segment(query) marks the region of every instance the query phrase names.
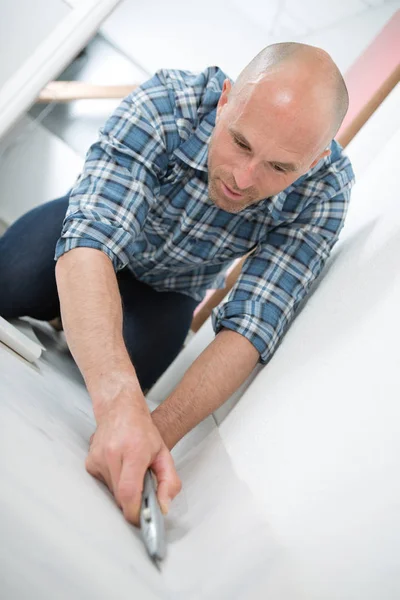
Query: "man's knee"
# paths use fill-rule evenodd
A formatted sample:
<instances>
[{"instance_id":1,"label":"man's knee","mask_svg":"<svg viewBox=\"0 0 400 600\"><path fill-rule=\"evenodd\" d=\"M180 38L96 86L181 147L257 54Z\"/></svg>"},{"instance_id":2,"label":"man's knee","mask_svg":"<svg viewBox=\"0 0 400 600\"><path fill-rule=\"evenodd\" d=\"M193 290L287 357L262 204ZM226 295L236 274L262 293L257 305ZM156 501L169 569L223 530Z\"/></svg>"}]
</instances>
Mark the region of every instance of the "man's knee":
<instances>
[{"instance_id":1,"label":"man's knee","mask_svg":"<svg viewBox=\"0 0 400 600\"><path fill-rule=\"evenodd\" d=\"M38 318L52 318L58 316L58 298L55 277L55 263L54 259L55 247L62 228L62 224L68 204L68 196L42 205L26 213L11 226L0 239L0 315L9 317L29 315Z\"/></svg>"},{"instance_id":2,"label":"man's knee","mask_svg":"<svg viewBox=\"0 0 400 600\"><path fill-rule=\"evenodd\" d=\"M2 244L2 238L0 238L0 316L7 318L13 317L13 299L15 292L16 282L14 277L15 273L13 270L13 262L9 260L9 257L3 248L4 244Z\"/></svg>"}]
</instances>

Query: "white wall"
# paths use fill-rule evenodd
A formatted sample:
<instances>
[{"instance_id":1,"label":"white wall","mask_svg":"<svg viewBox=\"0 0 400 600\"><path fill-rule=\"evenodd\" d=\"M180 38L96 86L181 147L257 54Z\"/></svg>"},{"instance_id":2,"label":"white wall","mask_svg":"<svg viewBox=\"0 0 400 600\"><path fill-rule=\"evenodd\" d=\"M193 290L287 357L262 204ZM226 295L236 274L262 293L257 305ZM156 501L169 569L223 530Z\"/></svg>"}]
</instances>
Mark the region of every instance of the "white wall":
<instances>
[{"instance_id":1,"label":"white wall","mask_svg":"<svg viewBox=\"0 0 400 600\"><path fill-rule=\"evenodd\" d=\"M37 48L43 40L48 36L70 11L69 7L62 0L52 1L51 11L47 0L34 0L34 10L30 9L30 3L25 0L2 0L0 11L0 88L18 70Z\"/></svg>"},{"instance_id":2,"label":"white wall","mask_svg":"<svg viewBox=\"0 0 400 600\"><path fill-rule=\"evenodd\" d=\"M158 68L167 67L201 69L210 64L218 64L234 78L251 57L268 43L290 39L320 45L329 51L342 69L346 70L370 42L400 5L400 1L376 1L348 0L333 1L309 0L300 4L294 0L269 2L232 0L218 3L208 0L199 8L198 4L176 0L166 3L160 0L150 3L138 3L133 0L125 0L104 23L101 31L111 43L132 61L133 71L121 69L121 83L132 82L132 72L141 80ZM27 128L27 138L20 147L21 156L25 157L24 177L9 177L15 170L10 161L17 161L19 151L14 147L0 165L0 218L10 223L28 208L57 196L74 183L78 162L77 157L72 158L76 151L83 158L101 123L88 103L82 101L69 105L67 112L62 106L54 111L54 119L64 120L60 134L67 143L63 145L56 138L38 127L34 133ZM7 138L7 143L13 143L22 129L19 125ZM95 112L107 118L106 110L100 101ZM102 83L101 70L96 68L95 81ZM111 79L106 67L103 75L105 84ZM58 127L49 118L49 126L54 132ZM0 54L0 63L7 67L4 55ZM0 156L6 144L4 140L0 145ZM69 151L68 143L74 146L75 152ZM10 11L9 0L5 7Z\"/></svg>"},{"instance_id":3,"label":"white wall","mask_svg":"<svg viewBox=\"0 0 400 600\"><path fill-rule=\"evenodd\" d=\"M57 137L51 134L41 125L35 122L29 117L25 115L0 143L0 219L9 225L27 211L35 206L63 195L68 191L78 175L83 165L83 159L79 156Z\"/></svg>"},{"instance_id":4,"label":"white wall","mask_svg":"<svg viewBox=\"0 0 400 600\"><path fill-rule=\"evenodd\" d=\"M138 3L134 0L125 0L104 23L101 30L106 37L150 72L162 67L202 70L205 66L216 64L225 70L234 79L243 67L265 46L271 43L285 41L297 41L323 47L331 54L341 70L346 71L400 6L400 1L364 0L272 0L268 2L261 0L227 0L220 2L205 0L201 3L178 0L155 0L150 3Z\"/></svg>"}]
</instances>

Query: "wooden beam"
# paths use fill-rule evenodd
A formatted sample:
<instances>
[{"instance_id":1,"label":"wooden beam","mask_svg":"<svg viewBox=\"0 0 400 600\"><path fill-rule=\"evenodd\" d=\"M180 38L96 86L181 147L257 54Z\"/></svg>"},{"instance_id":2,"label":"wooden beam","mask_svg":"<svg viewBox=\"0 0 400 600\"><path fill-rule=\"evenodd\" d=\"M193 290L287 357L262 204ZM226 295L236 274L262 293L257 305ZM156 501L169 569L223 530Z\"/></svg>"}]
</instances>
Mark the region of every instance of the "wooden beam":
<instances>
[{"instance_id":1,"label":"wooden beam","mask_svg":"<svg viewBox=\"0 0 400 600\"><path fill-rule=\"evenodd\" d=\"M346 127L340 131L337 137L340 144L344 147L351 141L383 101L400 81L400 63L395 70L382 83L376 90L369 100L361 107L359 111L354 117L352 121L348 122Z\"/></svg>"},{"instance_id":2,"label":"wooden beam","mask_svg":"<svg viewBox=\"0 0 400 600\"><path fill-rule=\"evenodd\" d=\"M191 328L192 332L197 332L199 329L211 314L213 308L217 306L231 289L239 276L244 262L248 255L246 255L238 260L238 261L228 275L226 281L225 287L220 289L215 290L207 300L201 304L199 309L195 313L192 321Z\"/></svg>"},{"instance_id":3,"label":"wooden beam","mask_svg":"<svg viewBox=\"0 0 400 600\"><path fill-rule=\"evenodd\" d=\"M98 99L123 98L130 94L133 90L137 88L139 84L113 85L99 85L76 81L52 81L42 90L36 101L38 103L52 102L53 101L61 103L85 99Z\"/></svg>"}]
</instances>

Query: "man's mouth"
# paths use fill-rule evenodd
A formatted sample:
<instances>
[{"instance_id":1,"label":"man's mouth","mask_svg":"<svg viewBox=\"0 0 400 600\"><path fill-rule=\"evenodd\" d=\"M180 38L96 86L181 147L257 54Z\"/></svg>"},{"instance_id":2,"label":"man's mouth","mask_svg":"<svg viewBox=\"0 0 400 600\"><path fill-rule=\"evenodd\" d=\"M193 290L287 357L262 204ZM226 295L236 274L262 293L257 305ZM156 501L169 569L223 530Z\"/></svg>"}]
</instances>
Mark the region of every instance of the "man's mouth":
<instances>
[{"instance_id":1,"label":"man's mouth","mask_svg":"<svg viewBox=\"0 0 400 600\"><path fill-rule=\"evenodd\" d=\"M224 184L222 180L221 181L221 185L223 193L227 196L233 199L237 199L242 197L244 195L243 194L235 192L225 184Z\"/></svg>"}]
</instances>

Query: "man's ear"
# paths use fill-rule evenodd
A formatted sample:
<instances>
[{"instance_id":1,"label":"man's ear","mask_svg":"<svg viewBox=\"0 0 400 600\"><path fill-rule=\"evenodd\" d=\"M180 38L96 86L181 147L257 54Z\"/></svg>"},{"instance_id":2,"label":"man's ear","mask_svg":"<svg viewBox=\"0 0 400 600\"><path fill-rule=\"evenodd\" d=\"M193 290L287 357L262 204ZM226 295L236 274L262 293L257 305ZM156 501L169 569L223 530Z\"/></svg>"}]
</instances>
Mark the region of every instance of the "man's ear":
<instances>
[{"instance_id":1,"label":"man's ear","mask_svg":"<svg viewBox=\"0 0 400 600\"><path fill-rule=\"evenodd\" d=\"M216 112L216 117L219 117L221 112L223 108L226 104L228 100L228 98L232 85L229 79L225 79L223 83L223 87L222 90L221 95L218 102Z\"/></svg>"},{"instance_id":2,"label":"man's ear","mask_svg":"<svg viewBox=\"0 0 400 600\"><path fill-rule=\"evenodd\" d=\"M331 154L331 150L329 149L327 149L321 153L311 164L309 168L310 169L312 169L319 161L325 157L330 155Z\"/></svg>"}]
</instances>

